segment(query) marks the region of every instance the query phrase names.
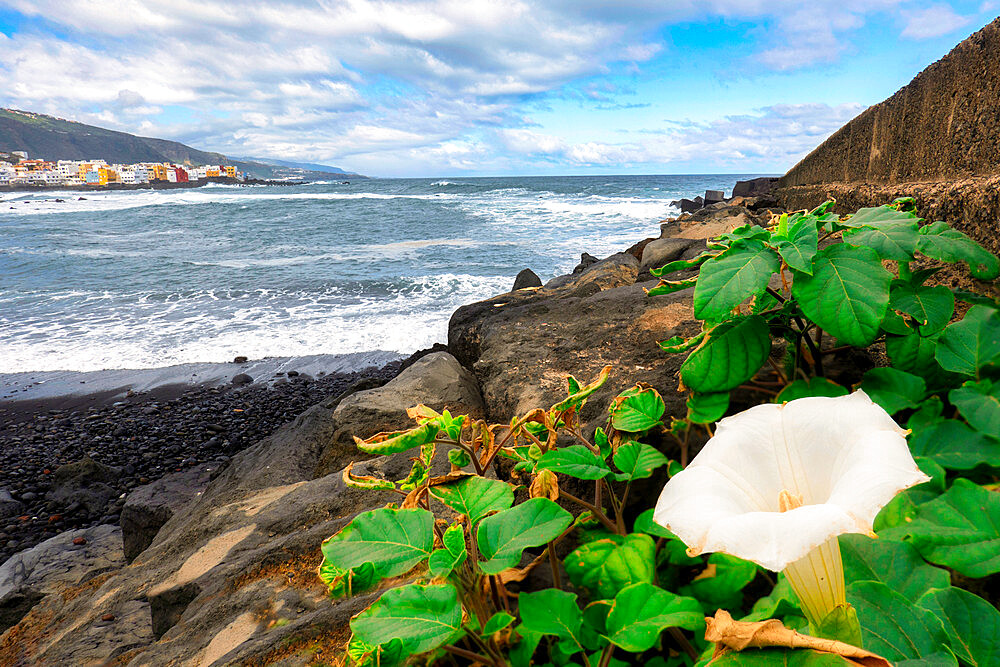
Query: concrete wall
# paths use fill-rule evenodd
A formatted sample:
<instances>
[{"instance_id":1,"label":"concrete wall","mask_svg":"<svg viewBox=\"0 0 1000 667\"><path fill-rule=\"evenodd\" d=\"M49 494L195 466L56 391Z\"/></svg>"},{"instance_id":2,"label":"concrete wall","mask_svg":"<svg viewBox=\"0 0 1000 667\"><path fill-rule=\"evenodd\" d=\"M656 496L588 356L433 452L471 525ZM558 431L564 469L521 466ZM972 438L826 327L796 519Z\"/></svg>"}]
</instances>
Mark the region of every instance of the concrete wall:
<instances>
[{"instance_id":1,"label":"concrete wall","mask_svg":"<svg viewBox=\"0 0 1000 667\"><path fill-rule=\"evenodd\" d=\"M781 187L834 182L858 182L888 184L916 181L939 180L1000 173L1000 18L961 43L942 59L931 65L889 99L868 109L838 131L789 171L780 182Z\"/></svg>"}]
</instances>

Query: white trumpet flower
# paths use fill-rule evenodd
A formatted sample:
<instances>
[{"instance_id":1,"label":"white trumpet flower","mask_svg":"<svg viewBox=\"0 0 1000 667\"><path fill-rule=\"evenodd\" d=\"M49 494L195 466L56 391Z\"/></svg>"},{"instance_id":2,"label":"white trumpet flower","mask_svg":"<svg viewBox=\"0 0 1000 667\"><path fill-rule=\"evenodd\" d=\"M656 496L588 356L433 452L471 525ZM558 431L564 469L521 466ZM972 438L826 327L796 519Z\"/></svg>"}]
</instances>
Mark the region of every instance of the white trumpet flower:
<instances>
[{"instance_id":1,"label":"white trumpet flower","mask_svg":"<svg viewBox=\"0 0 1000 667\"><path fill-rule=\"evenodd\" d=\"M861 390L847 396L801 398L781 405L763 404L718 422L717 431L688 467L668 481L655 506L654 521L672 531L688 545L690 555L718 551L757 563L771 571L784 571L800 600L810 623L815 627L834 607L846 604L844 577L837 535L854 532L872 535L874 517L900 491L929 479L915 464L900 426Z\"/></svg>"}]
</instances>

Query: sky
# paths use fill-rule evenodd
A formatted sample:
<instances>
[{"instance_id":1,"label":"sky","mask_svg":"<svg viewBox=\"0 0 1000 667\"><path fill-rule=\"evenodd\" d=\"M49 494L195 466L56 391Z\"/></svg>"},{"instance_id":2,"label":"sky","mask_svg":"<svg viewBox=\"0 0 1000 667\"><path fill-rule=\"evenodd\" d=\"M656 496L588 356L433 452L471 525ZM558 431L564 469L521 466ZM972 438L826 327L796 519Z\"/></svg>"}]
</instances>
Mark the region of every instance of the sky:
<instances>
[{"instance_id":1,"label":"sky","mask_svg":"<svg viewBox=\"0 0 1000 667\"><path fill-rule=\"evenodd\" d=\"M914 75L1000 14L1000 1L874 0L307 0L115 0L0 0L0 106L38 112L146 136L170 139L236 157L267 157L327 164L374 176L738 173L783 173L844 123L905 85Z\"/></svg>"}]
</instances>

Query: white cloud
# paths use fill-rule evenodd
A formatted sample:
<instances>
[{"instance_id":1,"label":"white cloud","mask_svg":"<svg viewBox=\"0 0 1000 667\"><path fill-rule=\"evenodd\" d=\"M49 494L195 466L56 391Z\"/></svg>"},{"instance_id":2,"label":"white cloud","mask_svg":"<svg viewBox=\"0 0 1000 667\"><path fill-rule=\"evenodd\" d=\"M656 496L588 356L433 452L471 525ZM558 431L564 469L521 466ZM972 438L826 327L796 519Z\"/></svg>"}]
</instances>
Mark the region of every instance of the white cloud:
<instances>
[{"instance_id":1,"label":"white cloud","mask_svg":"<svg viewBox=\"0 0 1000 667\"><path fill-rule=\"evenodd\" d=\"M969 24L970 18L958 15L949 7L945 5L935 5L925 9L908 12L908 21L902 32L902 36L913 39L924 39L942 36Z\"/></svg>"},{"instance_id":2,"label":"white cloud","mask_svg":"<svg viewBox=\"0 0 1000 667\"><path fill-rule=\"evenodd\" d=\"M848 46L847 36L873 12L888 10L903 0L817 0L809 5L796 0L620 0L612 4L602 0L291 0L247 3L241 0L122 0L116 3L69 0L0 0L16 11L59 26L58 34L39 28L0 37L0 104L181 140L201 148L246 155L278 154L316 161L350 160L344 165L383 164L393 171L412 169L423 157L443 165L500 165L539 149L545 159L572 165L641 163L684 153L685 139L660 140L656 150L604 141L583 141L570 145L523 130L522 101L554 94L609 109L638 105L618 105L625 90L598 78L615 67L641 66L668 49L659 30L665 24L716 17L736 20L769 19L770 32L757 41L769 46L746 56L776 71L836 60ZM183 122L168 120L181 107Z\"/></svg>"}]
</instances>

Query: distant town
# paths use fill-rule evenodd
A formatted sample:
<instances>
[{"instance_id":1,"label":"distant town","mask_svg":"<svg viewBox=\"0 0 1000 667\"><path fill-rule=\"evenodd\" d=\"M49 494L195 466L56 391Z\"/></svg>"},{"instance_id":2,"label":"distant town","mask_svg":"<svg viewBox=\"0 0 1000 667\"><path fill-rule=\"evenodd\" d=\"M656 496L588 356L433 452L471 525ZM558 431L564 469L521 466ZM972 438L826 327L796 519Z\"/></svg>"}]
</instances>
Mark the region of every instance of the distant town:
<instances>
[{"instance_id":1,"label":"distant town","mask_svg":"<svg viewBox=\"0 0 1000 667\"><path fill-rule=\"evenodd\" d=\"M218 178L227 178L239 181L246 180L246 175L231 165L184 166L168 163L108 164L104 159L47 161L39 159L30 159L25 151L0 152L0 186L64 186L69 187L123 185L142 185L158 183L186 183Z\"/></svg>"}]
</instances>

